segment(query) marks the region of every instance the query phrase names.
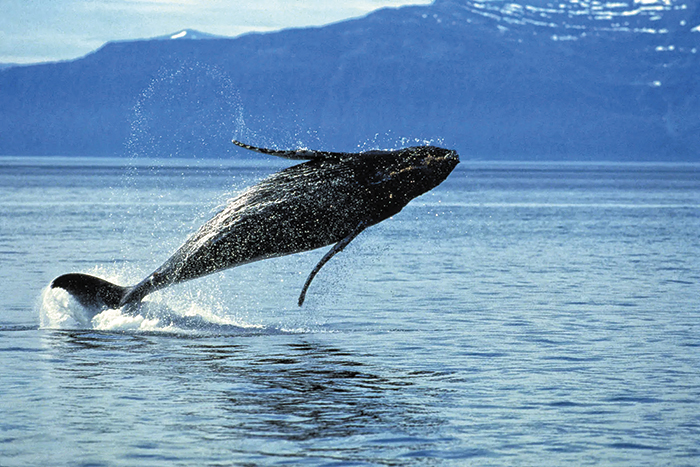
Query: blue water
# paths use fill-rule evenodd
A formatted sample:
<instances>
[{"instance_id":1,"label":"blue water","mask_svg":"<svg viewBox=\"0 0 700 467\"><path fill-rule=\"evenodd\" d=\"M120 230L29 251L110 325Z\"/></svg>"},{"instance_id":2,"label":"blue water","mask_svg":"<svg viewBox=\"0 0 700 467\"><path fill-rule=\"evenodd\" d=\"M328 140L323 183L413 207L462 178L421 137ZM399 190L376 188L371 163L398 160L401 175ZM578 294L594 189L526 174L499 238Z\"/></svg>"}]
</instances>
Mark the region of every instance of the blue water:
<instances>
[{"instance_id":1,"label":"blue water","mask_svg":"<svg viewBox=\"0 0 700 467\"><path fill-rule=\"evenodd\" d=\"M0 158L0 466L50 465L564 465L695 466L700 459L700 165L522 164L463 162L442 186L414 201L396 217L368 230L319 272L301 309L295 303L305 278L325 250L251 264L150 295L142 316L130 317L111 310L88 322L70 296L45 289L52 278L67 272L89 272L127 285L150 273L192 232L238 191L284 165L276 161L124 161L97 159Z\"/></svg>"}]
</instances>

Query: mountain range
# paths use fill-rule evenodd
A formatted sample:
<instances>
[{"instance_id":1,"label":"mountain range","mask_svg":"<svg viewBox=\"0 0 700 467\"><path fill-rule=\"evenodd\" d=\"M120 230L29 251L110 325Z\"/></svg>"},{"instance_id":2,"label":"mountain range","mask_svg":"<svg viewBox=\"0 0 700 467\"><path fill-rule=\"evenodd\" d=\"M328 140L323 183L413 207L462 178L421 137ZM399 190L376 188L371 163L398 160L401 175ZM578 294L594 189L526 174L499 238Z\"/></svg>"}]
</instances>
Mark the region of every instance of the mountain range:
<instances>
[{"instance_id":1,"label":"mountain range","mask_svg":"<svg viewBox=\"0 0 700 467\"><path fill-rule=\"evenodd\" d=\"M89 55L70 61L0 68L0 155L71 155L143 157L218 157L233 154L232 137L257 145L349 151L430 143L457 149L464 159L659 161L696 161L700 159L700 24L698 6L651 0L631 4L579 1L560 4L436 0L432 5L379 10L366 16L325 26L223 38L188 30L149 40L110 42Z\"/></svg>"}]
</instances>

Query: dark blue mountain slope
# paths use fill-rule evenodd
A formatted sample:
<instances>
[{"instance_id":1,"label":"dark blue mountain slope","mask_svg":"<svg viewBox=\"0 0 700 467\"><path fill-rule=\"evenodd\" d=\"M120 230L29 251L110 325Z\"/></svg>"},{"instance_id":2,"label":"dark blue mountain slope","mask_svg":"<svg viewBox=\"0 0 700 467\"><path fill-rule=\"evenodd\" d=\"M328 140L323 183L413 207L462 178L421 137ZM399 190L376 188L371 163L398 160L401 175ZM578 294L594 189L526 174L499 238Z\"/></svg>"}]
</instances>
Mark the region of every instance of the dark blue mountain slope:
<instances>
[{"instance_id":1,"label":"dark blue mountain slope","mask_svg":"<svg viewBox=\"0 0 700 467\"><path fill-rule=\"evenodd\" d=\"M429 139L457 149L465 158L502 159L633 160L700 160L700 128L700 33L694 30L697 13L692 6L681 9L674 6L623 14L600 15L600 10L578 11L586 2L546 8L503 2L439 1L430 6L380 10L365 17L323 27L247 35L232 39L182 40L151 40L109 43L92 54L74 61L0 69L0 155L63 155L224 156L235 151L229 141L235 136L256 143L284 146L300 144L327 149L345 150L402 144L402 140Z\"/></svg>"}]
</instances>

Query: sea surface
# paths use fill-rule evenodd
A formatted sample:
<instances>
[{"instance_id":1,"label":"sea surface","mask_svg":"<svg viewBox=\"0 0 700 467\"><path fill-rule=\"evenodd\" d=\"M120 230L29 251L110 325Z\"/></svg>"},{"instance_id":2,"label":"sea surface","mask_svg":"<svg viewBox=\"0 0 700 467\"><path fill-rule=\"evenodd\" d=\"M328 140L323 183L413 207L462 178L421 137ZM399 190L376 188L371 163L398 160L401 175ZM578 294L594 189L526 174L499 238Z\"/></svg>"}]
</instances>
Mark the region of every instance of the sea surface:
<instances>
[{"instance_id":1,"label":"sea surface","mask_svg":"<svg viewBox=\"0 0 700 467\"><path fill-rule=\"evenodd\" d=\"M464 161L439 188L413 201L399 215L367 230L323 268L311 286L304 307L295 306L305 278L327 249L247 265L152 294L136 318L110 309L88 321L79 305L61 290L46 290L52 278L67 272L89 272L124 285L142 280L234 194L289 163L267 159L228 161L2 157L0 161L0 466L352 465L436 465L525 466L559 465L700 466L700 164L498 163Z\"/></svg>"}]
</instances>

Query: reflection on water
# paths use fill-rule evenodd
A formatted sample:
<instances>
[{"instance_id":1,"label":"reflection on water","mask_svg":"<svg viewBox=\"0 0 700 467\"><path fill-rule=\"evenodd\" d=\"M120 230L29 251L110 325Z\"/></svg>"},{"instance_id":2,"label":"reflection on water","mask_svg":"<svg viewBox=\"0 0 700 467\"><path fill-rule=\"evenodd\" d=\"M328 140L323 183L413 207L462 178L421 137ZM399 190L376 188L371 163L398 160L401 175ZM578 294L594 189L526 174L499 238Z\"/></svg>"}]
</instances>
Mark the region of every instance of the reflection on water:
<instances>
[{"instance_id":1,"label":"reflection on water","mask_svg":"<svg viewBox=\"0 0 700 467\"><path fill-rule=\"evenodd\" d=\"M359 358L344 350L315 341L314 336L259 333L221 338L201 338L156 334L109 334L91 331L46 332L44 342L55 363L50 371L56 389L51 407L64 422L61 428L81 439L83 428L102 426L106 432L118 431L131 434L114 455L123 460L145 456L156 461L164 461L172 454L171 443L207 443L205 461L218 462L247 459L252 463L260 455L274 458L305 457L341 461L375 461L386 455L386 461L429 444L443 422L425 406L425 395L418 395L408 376L361 362L372 358L368 354ZM85 463L95 459L86 454Z\"/></svg>"}]
</instances>

